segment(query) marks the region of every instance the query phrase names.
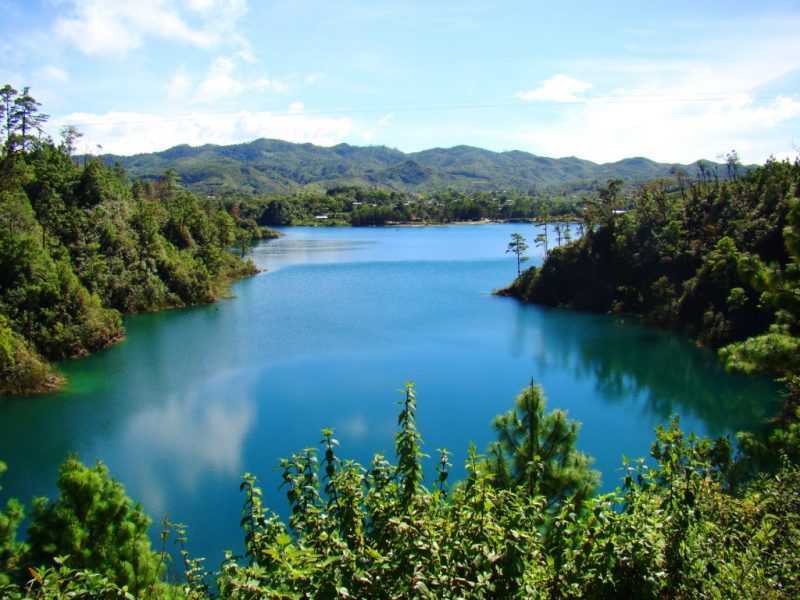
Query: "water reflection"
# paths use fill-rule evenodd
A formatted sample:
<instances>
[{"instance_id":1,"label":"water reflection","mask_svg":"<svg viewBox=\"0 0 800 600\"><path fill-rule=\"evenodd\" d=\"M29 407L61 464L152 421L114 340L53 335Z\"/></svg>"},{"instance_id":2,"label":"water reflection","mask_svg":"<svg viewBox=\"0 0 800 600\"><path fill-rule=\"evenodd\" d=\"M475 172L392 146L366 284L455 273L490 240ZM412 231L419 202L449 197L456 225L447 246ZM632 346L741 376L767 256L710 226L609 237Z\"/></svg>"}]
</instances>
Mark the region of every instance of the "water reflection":
<instances>
[{"instance_id":1,"label":"water reflection","mask_svg":"<svg viewBox=\"0 0 800 600\"><path fill-rule=\"evenodd\" d=\"M774 414L777 404L777 386L764 379L726 373L713 352L695 348L689 340L674 334L640 325L634 319L582 314L571 311L528 306L516 304L515 333L512 337L511 352L516 355L527 350L540 371L555 369L569 372L575 381L590 381L601 397L607 404L634 405L644 401L647 412L663 421L675 414L693 415L705 423L709 434L714 436L742 429L751 429ZM754 402L754 398L762 398L762 402Z\"/></svg>"},{"instance_id":2,"label":"water reflection","mask_svg":"<svg viewBox=\"0 0 800 600\"><path fill-rule=\"evenodd\" d=\"M151 405L130 418L120 441L121 451L131 460L124 468L142 495L141 500L156 514L164 514L168 507L165 499L168 493L194 494L199 492L207 479L214 473L235 481L243 471L243 450L245 440L253 428L258 408L246 391L251 388L241 385L242 372L227 372L208 382L202 393L195 391L182 395L172 395L162 405Z\"/></svg>"},{"instance_id":3,"label":"water reflection","mask_svg":"<svg viewBox=\"0 0 800 600\"><path fill-rule=\"evenodd\" d=\"M284 237L256 247L253 254L253 259L261 266L274 270L290 264L307 263L341 262L354 259L352 254L365 249L376 242L368 240L340 240L298 239L294 237Z\"/></svg>"}]
</instances>

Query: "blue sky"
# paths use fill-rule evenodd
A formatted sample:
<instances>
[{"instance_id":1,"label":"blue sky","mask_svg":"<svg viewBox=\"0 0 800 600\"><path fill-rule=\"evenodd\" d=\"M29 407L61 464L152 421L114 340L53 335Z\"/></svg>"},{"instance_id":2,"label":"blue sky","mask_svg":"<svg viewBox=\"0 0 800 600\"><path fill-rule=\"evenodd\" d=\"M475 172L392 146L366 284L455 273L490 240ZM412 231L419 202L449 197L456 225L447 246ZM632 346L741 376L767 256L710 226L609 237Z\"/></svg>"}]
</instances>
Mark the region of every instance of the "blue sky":
<instances>
[{"instance_id":1,"label":"blue sky","mask_svg":"<svg viewBox=\"0 0 800 600\"><path fill-rule=\"evenodd\" d=\"M746 162L761 162L769 156L795 157L800 139L800 2L680 2L577 2L373 1L139 0L0 0L0 82L29 86L51 116L52 131L69 122L84 132L83 149L129 154L164 149L177 144L232 143L267 137L322 144L381 144L409 151L468 143L498 151L520 149L547 156L576 156L602 162L634 156L681 162L718 157L735 147Z\"/></svg>"}]
</instances>

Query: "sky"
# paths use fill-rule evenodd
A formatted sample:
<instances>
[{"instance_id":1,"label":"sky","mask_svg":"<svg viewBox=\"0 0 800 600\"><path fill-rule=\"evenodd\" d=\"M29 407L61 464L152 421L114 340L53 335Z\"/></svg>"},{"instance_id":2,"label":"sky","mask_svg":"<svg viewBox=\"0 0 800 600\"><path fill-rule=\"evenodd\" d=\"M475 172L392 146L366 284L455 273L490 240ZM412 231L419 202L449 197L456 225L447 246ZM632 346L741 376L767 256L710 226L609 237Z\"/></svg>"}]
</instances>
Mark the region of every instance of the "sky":
<instances>
[{"instance_id":1,"label":"sky","mask_svg":"<svg viewBox=\"0 0 800 600\"><path fill-rule=\"evenodd\" d=\"M79 151L127 154L161 150L180 144L234 144L264 137L319 144L387 145L407 152L466 144L496 151L521 150L552 157L575 156L603 163L639 155L667 163L719 158L734 148L745 163L797 156L800 143L800 1L660 1L572 2L440 0L386 2L381 0L0 0L0 83L29 87L51 118L48 127L53 136L67 123L83 131Z\"/></svg>"}]
</instances>

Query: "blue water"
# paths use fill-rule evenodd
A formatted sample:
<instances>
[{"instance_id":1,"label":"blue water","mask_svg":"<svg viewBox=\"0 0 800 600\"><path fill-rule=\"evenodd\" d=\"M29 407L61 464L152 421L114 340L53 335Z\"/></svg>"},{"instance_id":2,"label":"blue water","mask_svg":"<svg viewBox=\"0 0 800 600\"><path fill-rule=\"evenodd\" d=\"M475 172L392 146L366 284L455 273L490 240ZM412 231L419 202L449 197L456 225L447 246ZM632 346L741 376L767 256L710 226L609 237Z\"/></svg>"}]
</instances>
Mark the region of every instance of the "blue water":
<instances>
[{"instance_id":1,"label":"blue water","mask_svg":"<svg viewBox=\"0 0 800 600\"><path fill-rule=\"evenodd\" d=\"M267 504L282 514L286 508L276 468L279 458L318 442L321 427L334 427L343 455L367 462L376 451L391 455L400 390L407 379L418 384L418 424L432 457L441 446L453 451L454 477L460 477L469 441L483 449L492 440L491 417L510 408L516 395L532 378L544 386L549 402L583 423L578 446L595 457L606 490L617 485L622 456L646 456L656 425L678 413L686 430L717 436L756 426L775 410L775 388L769 381L725 374L712 354L673 334L640 326L631 320L523 305L514 300L490 295L516 276L516 260L503 252L513 231L535 238L531 225L484 225L419 228L353 229L284 229L285 237L256 247L252 256L265 272L233 286L234 297L215 305L128 318L128 340L100 354L61 365L71 383L64 392L47 397L4 399L0 405L0 457L10 465L1 494L29 501L33 495L53 494L58 465L69 452L77 452L86 463L102 459L156 520L164 515L190 525L190 550L217 565L225 548L241 549L239 480L245 470L259 475Z\"/></svg>"}]
</instances>

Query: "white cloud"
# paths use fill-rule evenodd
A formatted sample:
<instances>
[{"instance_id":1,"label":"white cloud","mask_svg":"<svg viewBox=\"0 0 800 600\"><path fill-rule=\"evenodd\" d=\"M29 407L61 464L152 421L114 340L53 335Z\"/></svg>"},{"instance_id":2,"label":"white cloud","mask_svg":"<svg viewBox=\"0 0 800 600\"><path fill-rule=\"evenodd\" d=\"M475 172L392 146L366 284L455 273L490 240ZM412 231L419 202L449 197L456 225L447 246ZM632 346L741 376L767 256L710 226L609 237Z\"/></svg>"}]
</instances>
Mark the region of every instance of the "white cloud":
<instances>
[{"instance_id":1,"label":"white cloud","mask_svg":"<svg viewBox=\"0 0 800 600\"><path fill-rule=\"evenodd\" d=\"M554 156L576 155L602 162L633 156L646 156L655 160L688 162L701 158L714 158L735 148L744 162L761 162L771 155L792 155L792 136L798 137L800 121L800 94L792 83L800 72L800 39L793 32L784 34L778 31L749 38L738 37L736 46L716 40L695 48L698 58L693 60L612 60L602 57L570 63L570 69L579 73L591 73L595 92L580 102L564 106L557 116L535 121L506 136L507 141L536 153ZM602 83L616 81L617 88Z\"/></svg>"},{"instance_id":2,"label":"white cloud","mask_svg":"<svg viewBox=\"0 0 800 600\"><path fill-rule=\"evenodd\" d=\"M140 47L147 36L185 43L199 47L211 47L219 44L232 34L233 25L246 11L246 2L242 0L191 0L185 3L201 21L198 25L192 25L177 5L172 0L145 0L112 2L105 0L70 0L71 9L68 15L57 17L54 27L55 33L87 55L122 55L133 49Z\"/></svg>"},{"instance_id":3,"label":"white cloud","mask_svg":"<svg viewBox=\"0 0 800 600\"><path fill-rule=\"evenodd\" d=\"M288 91L288 85L283 82L263 77L243 78L236 75L237 66L233 59L228 57L218 57L212 63L205 78L199 85L195 93L195 101L203 103L214 103L225 100L229 100L245 93L261 92L269 90L281 93Z\"/></svg>"},{"instance_id":4,"label":"white cloud","mask_svg":"<svg viewBox=\"0 0 800 600\"><path fill-rule=\"evenodd\" d=\"M59 67L51 65L47 65L39 69L37 72L39 78L50 82L59 83L66 83L69 79L69 75L65 70Z\"/></svg>"},{"instance_id":5,"label":"white cloud","mask_svg":"<svg viewBox=\"0 0 800 600\"><path fill-rule=\"evenodd\" d=\"M556 156L575 155L601 162L616 160L631 156L646 156L655 160L690 162L699 158L713 158L734 147L745 161L762 161L771 154L790 148L790 140L765 134L787 121L800 116L800 101L786 96L779 96L768 101L756 103L751 95L734 94L726 98L694 99L664 90L662 95L649 90L632 90L628 92L619 91L613 96L587 102L572 114L519 135L536 152Z\"/></svg>"},{"instance_id":6,"label":"white cloud","mask_svg":"<svg viewBox=\"0 0 800 600\"><path fill-rule=\"evenodd\" d=\"M254 64L258 61L252 49L249 44L243 43L241 49L237 53L237 57L247 63Z\"/></svg>"},{"instance_id":7,"label":"white cloud","mask_svg":"<svg viewBox=\"0 0 800 600\"><path fill-rule=\"evenodd\" d=\"M542 82L541 86L535 89L516 93L515 96L520 99L526 101L544 101L562 103L577 102L582 99L579 95L591 88L591 84L571 77L563 74L558 74Z\"/></svg>"},{"instance_id":8,"label":"white cloud","mask_svg":"<svg viewBox=\"0 0 800 600\"><path fill-rule=\"evenodd\" d=\"M305 107L303 102L298 101L294 101L289 104L288 110L289 114L298 114L303 112Z\"/></svg>"},{"instance_id":9,"label":"white cloud","mask_svg":"<svg viewBox=\"0 0 800 600\"><path fill-rule=\"evenodd\" d=\"M176 485L186 494L196 493L197 487L210 477L236 478L241 473L245 441L252 432L257 416L258 405L247 387L238 395L226 394L234 377L237 382L249 386L252 372L238 369L224 369L196 383L180 394L167 396L164 401L144 407L131 418L121 439L120 449L130 462L127 469L131 483L139 489L139 495L151 511L163 513L166 507L167 490L174 490ZM135 449L146 447L161 455L170 457L169 465L139 460ZM221 392L216 397L208 394L208 388Z\"/></svg>"},{"instance_id":10,"label":"white cloud","mask_svg":"<svg viewBox=\"0 0 800 600\"><path fill-rule=\"evenodd\" d=\"M190 90L192 82L184 68L179 68L167 84L167 97L170 102L175 102L186 98Z\"/></svg>"},{"instance_id":11,"label":"white cloud","mask_svg":"<svg viewBox=\"0 0 800 600\"><path fill-rule=\"evenodd\" d=\"M196 112L178 115L161 115L127 112L111 112L103 114L73 113L51 121L50 128L55 133L63 124L72 124L85 134L81 144L91 148L101 144L105 152L125 155L161 150L180 144L200 145L208 143L217 144L243 143L261 137L276 138L294 142L307 142L328 146L341 142L354 131L353 121L348 117L327 117L304 114L279 114L261 111L241 111L226 113Z\"/></svg>"}]
</instances>

